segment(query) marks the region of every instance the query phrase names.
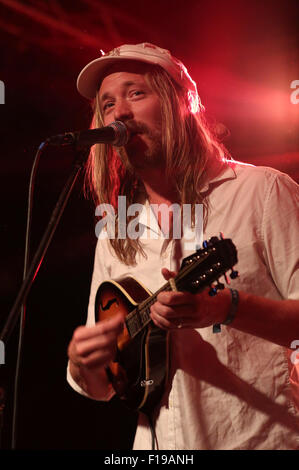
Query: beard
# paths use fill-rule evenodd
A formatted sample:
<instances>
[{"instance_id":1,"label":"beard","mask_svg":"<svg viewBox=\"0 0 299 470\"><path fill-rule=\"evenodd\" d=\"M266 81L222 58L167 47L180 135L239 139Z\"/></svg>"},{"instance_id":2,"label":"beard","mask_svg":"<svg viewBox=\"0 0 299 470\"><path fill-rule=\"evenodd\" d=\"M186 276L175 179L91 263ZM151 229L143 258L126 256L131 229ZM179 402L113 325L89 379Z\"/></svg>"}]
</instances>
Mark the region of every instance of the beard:
<instances>
[{"instance_id":1,"label":"beard","mask_svg":"<svg viewBox=\"0 0 299 470\"><path fill-rule=\"evenodd\" d=\"M134 173L140 170L145 170L151 168L163 168L165 159L164 158L164 154L162 146L162 135L161 126L151 129L143 123L134 121L126 123L130 136L128 143L124 146L117 149L117 151L125 168Z\"/></svg>"}]
</instances>

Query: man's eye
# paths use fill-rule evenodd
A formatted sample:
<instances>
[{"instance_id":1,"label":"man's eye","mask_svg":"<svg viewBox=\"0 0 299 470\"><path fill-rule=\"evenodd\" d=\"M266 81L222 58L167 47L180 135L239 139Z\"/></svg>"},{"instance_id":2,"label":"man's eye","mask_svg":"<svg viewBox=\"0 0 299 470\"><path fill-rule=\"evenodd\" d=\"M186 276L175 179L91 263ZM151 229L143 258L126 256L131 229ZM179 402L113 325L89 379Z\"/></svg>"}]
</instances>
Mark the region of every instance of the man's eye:
<instances>
[{"instance_id":1,"label":"man's eye","mask_svg":"<svg viewBox=\"0 0 299 470\"><path fill-rule=\"evenodd\" d=\"M103 109L104 111L113 106L114 103L112 102L107 102L103 107Z\"/></svg>"},{"instance_id":2,"label":"man's eye","mask_svg":"<svg viewBox=\"0 0 299 470\"><path fill-rule=\"evenodd\" d=\"M139 96L144 94L145 93L141 90L134 90L132 93L132 95Z\"/></svg>"}]
</instances>

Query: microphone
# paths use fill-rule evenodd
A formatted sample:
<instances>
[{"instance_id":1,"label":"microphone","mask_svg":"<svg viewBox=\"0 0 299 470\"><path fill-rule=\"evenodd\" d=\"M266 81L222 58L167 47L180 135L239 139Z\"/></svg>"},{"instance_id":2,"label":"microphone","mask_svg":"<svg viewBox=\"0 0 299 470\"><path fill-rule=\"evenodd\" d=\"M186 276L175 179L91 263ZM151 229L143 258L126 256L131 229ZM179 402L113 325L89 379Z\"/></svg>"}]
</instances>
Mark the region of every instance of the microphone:
<instances>
[{"instance_id":1,"label":"microphone","mask_svg":"<svg viewBox=\"0 0 299 470\"><path fill-rule=\"evenodd\" d=\"M129 133L125 124L120 121L115 121L109 125L101 128L85 130L83 131L70 132L53 136L47 139L46 142L51 145L58 146L70 145L74 144L80 147L90 147L97 143L104 143L113 145L117 147L121 147L127 143L129 138Z\"/></svg>"}]
</instances>

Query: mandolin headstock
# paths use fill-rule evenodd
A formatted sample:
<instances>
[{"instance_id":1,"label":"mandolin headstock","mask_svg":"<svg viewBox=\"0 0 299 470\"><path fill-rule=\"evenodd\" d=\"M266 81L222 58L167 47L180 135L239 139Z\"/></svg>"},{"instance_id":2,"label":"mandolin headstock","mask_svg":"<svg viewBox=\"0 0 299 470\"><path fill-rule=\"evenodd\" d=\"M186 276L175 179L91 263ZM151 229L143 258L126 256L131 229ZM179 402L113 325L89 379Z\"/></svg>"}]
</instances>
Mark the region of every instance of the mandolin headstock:
<instances>
[{"instance_id":1,"label":"mandolin headstock","mask_svg":"<svg viewBox=\"0 0 299 470\"><path fill-rule=\"evenodd\" d=\"M224 284L219 281L219 278L224 275L226 282L229 283L226 273L230 270L230 279L237 278L238 272L232 268L238 261L236 248L231 239L224 239L221 233L219 238L215 236L208 240L203 242L203 247L199 249L193 254L185 258L182 262L181 268L176 278L176 284L179 290L194 293L199 292L210 285L210 295L216 295L217 291L224 288ZM217 281L215 285L211 284Z\"/></svg>"}]
</instances>

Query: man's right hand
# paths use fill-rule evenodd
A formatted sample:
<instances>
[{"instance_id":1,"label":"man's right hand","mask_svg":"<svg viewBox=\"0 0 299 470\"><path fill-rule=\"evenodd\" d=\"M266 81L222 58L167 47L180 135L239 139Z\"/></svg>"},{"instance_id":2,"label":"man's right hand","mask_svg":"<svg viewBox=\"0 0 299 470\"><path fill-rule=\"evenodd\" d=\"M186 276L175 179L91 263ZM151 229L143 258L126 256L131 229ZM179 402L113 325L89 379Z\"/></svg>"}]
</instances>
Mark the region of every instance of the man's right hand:
<instances>
[{"instance_id":1,"label":"man's right hand","mask_svg":"<svg viewBox=\"0 0 299 470\"><path fill-rule=\"evenodd\" d=\"M93 326L80 326L75 330L71 341L68 348L68 356L70 360L70 371L73 378L88 394L95 398L100 399L101 395L107 395L108 380L105 371L105 367L115 358L117 347L117 338L123 329L124 321L122 313L111 318L97 323Z\"/></svg>"}]
</instances>

